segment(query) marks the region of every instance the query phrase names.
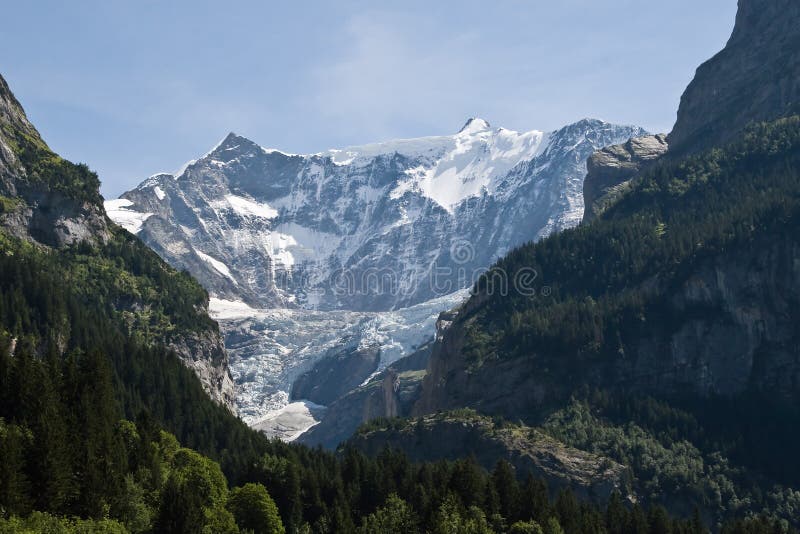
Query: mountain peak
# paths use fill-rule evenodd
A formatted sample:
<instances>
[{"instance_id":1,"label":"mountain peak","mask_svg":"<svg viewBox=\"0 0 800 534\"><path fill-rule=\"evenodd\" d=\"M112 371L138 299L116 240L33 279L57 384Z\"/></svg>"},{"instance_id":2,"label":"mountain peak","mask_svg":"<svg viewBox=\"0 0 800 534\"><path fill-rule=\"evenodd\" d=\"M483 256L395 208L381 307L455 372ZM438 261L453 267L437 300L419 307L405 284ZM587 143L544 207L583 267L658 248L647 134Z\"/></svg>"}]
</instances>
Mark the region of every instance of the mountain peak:
<instances>
[{"instance_id":1,"label":"mountain peak","mask_svg":"<svg viewBox=\"0 0 800 534\"><path fill-rule=\"evenodd\" d=\"M243 142L246 143L254 144L253 142L231 131L220 141L210 153L216 152L222 150L228 150L240 146Z\"/></svg>"},{"instance_id":2,"label":"mountain peak","mask_svg":"<svg viewBox=\"0 0 800 534\"><path fill-rule=\"evenodd\" d=\"M234 132L229 132L217 145L204 155L201 159L211 156L215 159L227 161L236 157L240 153L245 152L260 151L261 147L254 142Z\"/></svg>"},{"instance_id":3,"label":"mountain peak","mask_svg":"<svg viewBox=\"0 0 800 534\"><path fill-rule=\"evenodd\" d=\"M492 127L489 122L481 118L473 117L469 119L459 131L458 134L465 133L475 133L488 130Z\"/></svg>"}]
</instances>

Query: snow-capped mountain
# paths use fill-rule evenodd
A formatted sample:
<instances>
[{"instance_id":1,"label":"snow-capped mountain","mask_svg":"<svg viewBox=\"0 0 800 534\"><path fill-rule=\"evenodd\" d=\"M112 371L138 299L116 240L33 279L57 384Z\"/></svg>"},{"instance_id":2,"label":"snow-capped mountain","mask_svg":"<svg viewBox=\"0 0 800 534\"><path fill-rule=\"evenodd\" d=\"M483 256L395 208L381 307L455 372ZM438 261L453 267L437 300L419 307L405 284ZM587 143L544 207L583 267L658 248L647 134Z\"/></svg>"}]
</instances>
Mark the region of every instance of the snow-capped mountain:
<instances>
[{"instance_id":1,"label":"snow-capped mountain","mask_svg":"<svg viewBox=\"0 0 800 534\"><path fill-rule=\"evenodd\" d=\"M532 131L521 133L491 126L483 119L470 119L457 134L386 142L302 156L264 148L232 132L212 150L175 173L153 175L136 188L105 204L109 216L145 241L174 267L190 271L212 294L212 312L222 325L238 390L237 404L241 414L254 426L283 437L294 437L322 411L313 404L289 405L293 383L322 359L350 350L364 358L364 346L376 351L375 372L433 337L436 314L458 304L476 276L513 247L579 223L583 213L582 187L587 158L597 149L646 134L644 129L585 119L553 132Z\"/></svg>"},{"instance_id":2,"label":"snow-capped mountain","mask_svg":"<svg viewBox=\"0 0 800 534\"><path fill-rule=\"evenodd\" d=\"M402 308L470 285L473 273L488 266L514 246L579 223L583 210L582 185L587 157L596 149L646 133L640 128L586 119L549 134L537 131L522 133L492 127L485 121L473 118L455 135L395 141L308 155L293 155L263 147L231 133L218 146L177 173L155 175L107 205L108 215L144 240L174 266L191 271L215 297L244 301L257 308L296 306L305 308L374 311Z\"/></svg>"}]
</instances>

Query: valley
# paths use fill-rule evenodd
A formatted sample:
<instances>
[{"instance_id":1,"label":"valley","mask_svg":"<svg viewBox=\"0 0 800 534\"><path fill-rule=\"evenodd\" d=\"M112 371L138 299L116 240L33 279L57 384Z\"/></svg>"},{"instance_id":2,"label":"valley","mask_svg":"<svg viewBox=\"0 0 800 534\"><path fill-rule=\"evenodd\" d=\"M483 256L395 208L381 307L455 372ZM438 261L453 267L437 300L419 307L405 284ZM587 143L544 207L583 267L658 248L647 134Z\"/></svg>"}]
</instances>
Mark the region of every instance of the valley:
<instances>
[{"instance_id":1,"label":"valley","mask_svg":"<svg viewBox=\"0 0 800 534\"><path fill-rule=\"evenodd\" d=\"M645 134L644 129L586 119L552 132L531 131L522 133L492 127L483 119L470 119L456 135L394 141L300 156L266 148L232 133L205 155L172 174L157 174L105 206L112 220L132 231L174 267L187 270L203 284L212 296L211 315L221 323L237 388L237 408L242 418L268 435L295 438L324 412L321 407L287 418L281 410L296 408L288 403L307 400L292 393L293 382L322 360L357 348L378 351L380 361L352 383L354 387L432 339L437 315L458 306L466 297L466 291L493 262L515 247L578 224L583 214L582 183L588 156L599 148Z\"/></svg>"}]
</instances>

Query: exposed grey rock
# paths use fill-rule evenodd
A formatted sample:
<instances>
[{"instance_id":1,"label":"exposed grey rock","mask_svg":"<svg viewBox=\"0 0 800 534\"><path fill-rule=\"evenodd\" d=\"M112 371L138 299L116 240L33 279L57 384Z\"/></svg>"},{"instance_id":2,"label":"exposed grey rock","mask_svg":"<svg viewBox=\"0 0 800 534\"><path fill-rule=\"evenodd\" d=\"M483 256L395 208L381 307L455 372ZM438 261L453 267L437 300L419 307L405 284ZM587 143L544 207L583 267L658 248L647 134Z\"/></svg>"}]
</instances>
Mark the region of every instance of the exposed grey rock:
<instances>
[{"instance_id":1,"label":"exposed grey rock","mask_svg":"<svg viewBox=\"0 0 800 534\"><path fill-rule=\"evenodd\" d=\"M61 247L84 241L99 243L105 242L109 238L108 221L102 206L89 202L75 200L58 191L51 188L49 184L31 178L15 154L13 148L16 136L24 136L45 149L49 150L36 129L28 120L22 107L10 90L5 80L0 75L0 195L14 200L14 209L0 212L0 225L13 236L35 241L48 246Z\"/></svg>"},{"instance_id":2,"label":"exposed grey rock","mask_svg":"<svg viewBox=\"0 0 800 534\"><path fill-rule=\"evenodd\" d=\"M587 162L587 174L585 179L583 192L585 209L583 218L583 222L589 222L600 214L620 196L627 188L630 182L638 173L667 152L668 147L665 134L657 134L630 139L622 144L605 147L591 155Z\"/></svg>"},{"instance_id":3,"label":"exposed grey rock","mask_svg":"<svg viewBox=\"0 0 800 534\"><path fill-rule=\"evenodd\" d=\"M328 407L325 417L298 438L299 442L314 446L320 445L332 449L350 437L360 425L374 419L384 417L401 417L410 415L412 407L418 396L432 344L429 343L410 356L400 359L374 377L366 384L346 392L333 401Z\"/></svg>"},{"instance_id":4,"label":"exposed grey rock","mask_svg":"<svg viewBox=\"0 0 800 534\"><path fill-rule=\"evenodd\" d=\"M206 393L214 400L236 413L234 383L230 373L228 356L223 343L222 337L218 330L209 330L198 333L182 332L168 342L168 347L178 355L186 366L193 370L200 380Z\"/></svg>"},{"instance_id":5,"label":"exposed grey rock","mask_svg":"<svg viewBox=\"0 0 800 534\"><path fill-rule=\"evenodd\" d=\"M696 75L683 94L675 126L669 136L670 150L676 153L697 152L710 147L719 146L731 140L751 122L768 121L800 112L800 4L795 0L740 0L734 31L724 49L697 69Z\"/></svg>"},{"instance_id":6,"label":"exposed grey rock","mask_svg":"<svg viewBox=\"0 0 800 534\"><path fill-rule=\"evenodd\" d=\"M352 343L339 347L316 363L312 369L302 375L294 382L291 393L292 399L296 400L307 399L317 404L326 405L336 400L361 384L377 369L380 362L380 347L375 345L364 347L359 347L358 338Z\"/></svg>"}]
</instances>

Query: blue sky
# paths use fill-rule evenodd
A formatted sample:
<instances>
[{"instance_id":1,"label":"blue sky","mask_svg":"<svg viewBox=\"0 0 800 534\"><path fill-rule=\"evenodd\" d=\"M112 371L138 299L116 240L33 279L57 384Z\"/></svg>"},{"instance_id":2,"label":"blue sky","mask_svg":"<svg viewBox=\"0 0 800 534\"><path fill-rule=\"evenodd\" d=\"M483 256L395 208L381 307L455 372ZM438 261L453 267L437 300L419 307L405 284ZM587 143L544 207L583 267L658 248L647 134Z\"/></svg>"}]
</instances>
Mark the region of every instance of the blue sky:
<instances>
[{"instance_id":1,"label":"blue sky","mask_svg":"<svg viewBox=\"0 0 800 534\"><path fill-rule=\"evenodd\" d=\"M79 2L31 1L4 4L0 42L3 52L0 70L51 147L71 160L85 162L100 174L105 197L114 197L155 172L176 170L186 161L205 152L232 130L262 145L300 153L388 139L454 133L469 116L481 116L494 125L519 130L550 130L586 116L641 125L655 132L671 129L681 93L699 64L723 47L735 18L736 0L671 0L662 3L627 0L443 0L382 2L349 0L280 2L236 1L83 0Z\"/></svg>"}]
</instances>

